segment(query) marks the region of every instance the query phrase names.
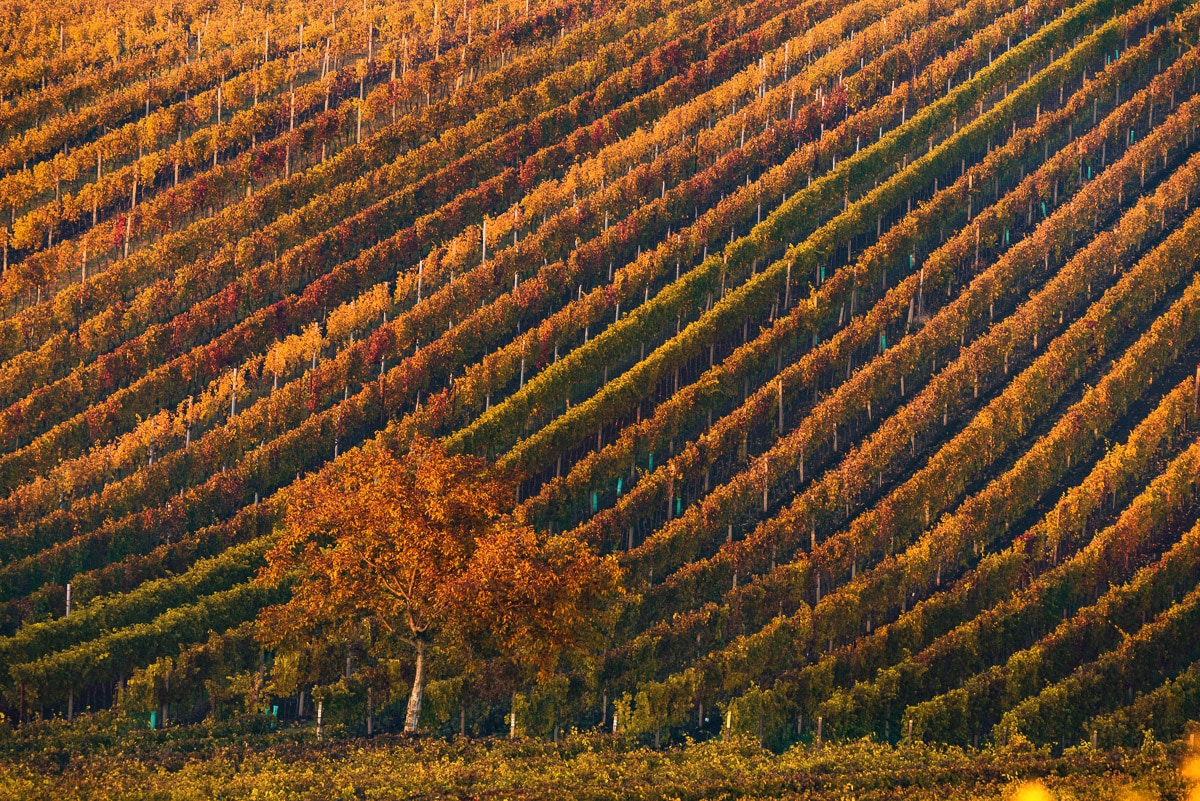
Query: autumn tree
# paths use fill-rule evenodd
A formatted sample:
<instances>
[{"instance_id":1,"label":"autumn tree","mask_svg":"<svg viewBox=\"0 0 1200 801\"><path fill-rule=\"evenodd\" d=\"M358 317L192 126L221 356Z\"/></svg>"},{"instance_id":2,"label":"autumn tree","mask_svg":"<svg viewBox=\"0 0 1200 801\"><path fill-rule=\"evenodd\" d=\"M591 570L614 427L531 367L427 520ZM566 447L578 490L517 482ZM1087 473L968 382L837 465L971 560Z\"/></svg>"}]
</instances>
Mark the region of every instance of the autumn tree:
<instances>
[{"instance_id":1,"label":"autumn tree","mask_svg":"<svg viewBox=\"0 0 1200 801\"><path fill-rule=\"evenodd\" d=\"M600 559L576 539L544 536L514 522L508 513L515 501L515 482L479 458L447 454L436 440L416 439L400 458L383 448L362 448L296 485L277 538L258 579L269 584L293 583L290 601L264 610L259 620L263 643L284 649L310 638L316 626L337 632L374 624L413 655L415 665L404 730L416 731L434 643L468 645L527 664L539 672L552 671L566 649L587 645L594 635L586 617L616 588L616 569L611 560Z\"/></svg>"}]
</instances>

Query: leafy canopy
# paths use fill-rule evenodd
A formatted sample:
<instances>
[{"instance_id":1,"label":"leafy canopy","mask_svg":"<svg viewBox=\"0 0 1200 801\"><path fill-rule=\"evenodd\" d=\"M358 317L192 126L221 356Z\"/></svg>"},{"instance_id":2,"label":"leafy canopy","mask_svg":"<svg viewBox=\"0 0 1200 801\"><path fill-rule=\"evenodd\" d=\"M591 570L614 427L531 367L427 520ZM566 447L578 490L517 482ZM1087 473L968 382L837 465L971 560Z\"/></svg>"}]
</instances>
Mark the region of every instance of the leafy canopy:
<instances>
[{"instance_id":1,"label":"leafy canopy","mask_svg":"<svg viewBox=\"0 0 1200 801\"><path fill-rule=\"evenodd\" d=\"M565 653L597 644L601 622L619 583L615 560L597 557L586 544L568 535L547 536L514 521L509 512L515 501L516 482L477 457L447 454L438 441L418 437L400 458L385 449L358 449L298 485L258 580L271 584L293 583L291 600L264 610L259 620L263 642L286 650L355 629L364 622L381 627L394 641L417 646L438 641L471 647L473 652L512 659L530 675L549 676Z\"/></svg>"}]
</instances>

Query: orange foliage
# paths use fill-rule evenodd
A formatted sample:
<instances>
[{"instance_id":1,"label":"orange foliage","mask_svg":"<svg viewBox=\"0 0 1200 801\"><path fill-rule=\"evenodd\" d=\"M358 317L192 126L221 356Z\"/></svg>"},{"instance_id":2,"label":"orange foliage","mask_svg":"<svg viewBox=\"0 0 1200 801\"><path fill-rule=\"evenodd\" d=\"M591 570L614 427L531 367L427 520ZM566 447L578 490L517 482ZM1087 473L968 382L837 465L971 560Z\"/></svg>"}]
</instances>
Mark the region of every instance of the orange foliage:
<instances>
[{"instance_id":1,"label":"orange foliage","mask_svg":"<svg viewBox=\"0 0 1200 801\"><path fill-rule=\"evenodd\" d=\"M506 513L515 504L515 482L476 457L448 455L437 441L418 438L400 459L384 449L359 449L299 484L287 508L282 529L258 580L272 585L295 581L290 601L263 611L259 625L264 643L286 647L306 641L316 626L344 630L364 620L372 621L416 651L415 671L406 730L416 729L431 645L440 639L495 650L545 675L553 670L565 648L591 643L597 617L594 612L616 585L615 563L595 557L582 542L564 536L544 538L528 528L515 526Z\"/></svg>"}]
</instances>

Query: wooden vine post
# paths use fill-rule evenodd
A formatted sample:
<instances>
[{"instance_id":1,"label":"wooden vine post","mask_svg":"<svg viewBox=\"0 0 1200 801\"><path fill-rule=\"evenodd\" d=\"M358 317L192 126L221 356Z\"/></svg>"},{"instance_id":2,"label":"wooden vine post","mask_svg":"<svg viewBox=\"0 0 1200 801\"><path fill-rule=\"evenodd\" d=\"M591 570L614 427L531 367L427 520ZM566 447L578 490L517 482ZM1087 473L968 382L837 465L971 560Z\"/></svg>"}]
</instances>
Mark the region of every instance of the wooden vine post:
<instances>
[{"instance_id":1,"label":"wooden vine post","mask_svg":"<svg viewBox=\"0 0 1200 801\"><path fill-rule=\"evenodd\" d=\"M65 612L64 617L69 617L71 613L72 599L72 584L68 582L66 586L65 595ZM73 720L74 695L73 686L68 689L67 710L67 719L69 722Z\"/></svg>"},{"instance_id":2,"label":"wooden vine post","mask_svg":"<svg viewBox=\"0 0 1200 801\"><path fill-rule=\"evenodd\" d=\"M1200 366L1197 366L1194 388L1194 412L1198 415L1200 415Z\"/></svg>"},{"instance_id":3,"label":"wooden vine post","mask_svg":"<svg viewBox=\"0 0 1200 801\"><path fill-rule=\"evenodd\" d=\"M784 431L784 393L783 380L781 376L778 382L778 425L779 435L782 436Z\"/></svg>"}]
</instances>

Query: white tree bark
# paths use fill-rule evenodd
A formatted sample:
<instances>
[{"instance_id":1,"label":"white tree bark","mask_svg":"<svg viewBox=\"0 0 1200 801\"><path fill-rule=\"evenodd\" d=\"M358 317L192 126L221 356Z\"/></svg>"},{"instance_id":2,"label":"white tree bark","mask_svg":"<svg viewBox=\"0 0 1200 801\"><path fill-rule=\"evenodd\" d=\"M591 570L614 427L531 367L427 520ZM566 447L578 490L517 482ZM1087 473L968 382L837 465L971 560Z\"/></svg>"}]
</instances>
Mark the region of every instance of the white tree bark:
<instances>
[{"instance_id":1,"label":"white tree bark","mask_svg":"<svg viewBox=\"0 0 1200 801\"><path fill-rule=\"evenodd\" d=\"M425 643L419 638L416 643L417 656L413 684L408 704L405 727L405 733L413 733L417 731L423 698L425 679Z\"/></svg>"}]
</instances>

